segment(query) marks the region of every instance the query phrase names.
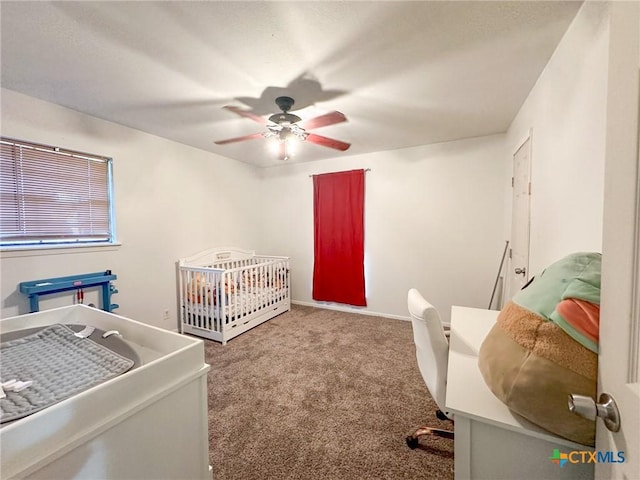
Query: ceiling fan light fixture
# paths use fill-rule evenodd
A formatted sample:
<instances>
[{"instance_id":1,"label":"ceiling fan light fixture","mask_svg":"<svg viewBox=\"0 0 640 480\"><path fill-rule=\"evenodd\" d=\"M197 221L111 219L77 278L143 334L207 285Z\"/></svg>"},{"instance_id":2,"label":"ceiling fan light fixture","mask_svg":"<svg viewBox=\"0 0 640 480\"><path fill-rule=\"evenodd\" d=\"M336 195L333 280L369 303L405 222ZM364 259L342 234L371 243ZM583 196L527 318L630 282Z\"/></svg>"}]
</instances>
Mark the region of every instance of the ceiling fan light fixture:
<instances>
[{"instance_id":1,"label":"ceiling fan light fixture","mask_svg":"<svg viewBox=\"0 0 640 480\"><path fill-rule=\"evenodd\" d=\"M262 133L262 136L267 139L275 138L276 140L280 137L281 129L282 128L274 128L274 126L268 126L268 127L266 131Z\"/></svg>"},{"instance_id":2,"label":"ceiling fan light fixture","mask_svg":"<svg viewBox=\"0 0 640 480\"><path fill-rule=\"evenodd\" d=\"M350 147L349 143L344 142L312 133L307 132L308 129L318 128L343 122L347 120L343 113L333 111L304 121L296 115L289 113L295 101L290 97L283 96L276 99L276 103L282 112L271 115L268 120L247 110L243 110L233 106L225 106L224 108L242 117L246 117L266 127L266 131L214 142L220 145L263 137L274 140L269 142L276 145L278 156L281 160L287 160L293 151L295 141L307 141L314 144L342 151L346 150Z\"/></svg>"},{"instance_id":3,"label":"ceiling fan light fixture","mask_svg":"<svg viewBox=\"0 0 640 480\"><path fill-rule=\"evenodd\" d=\"M281 143L280 139L276 136L272 136L269 138L268 145L269 150L272 154L276 155L279 153L280 149L280 143Z\"/></svg>"},{"instance_id":4,"label":"ceiling fan light fixture","mask_svg":"<svg viewBox=\"0 0 640 480\"><path fill-rule=\"evenodd\" d=\"M302 128L298 125L296 124L292 124L287 127L287 129L290 133L293 136L300 141L304 141L308 137L308 133Z\"/></svg>"},{"instance_id":5,"label":"ceiling fan light fixture","mask_svg":"<svg viewBox=\"0 0 640 480\"><path fill-rule=\"evenodd\" d=\"M269 121L273 122L273 123L285 126L301 121L301 117L285 112L281 113L274 114L269 117Z\"/></svg>"},{"instance_id":6,"label":"ceiling fan light fixture","mask_svg":"<svg viewBox=\"0 0 640 480\"><path fill-rule=\"evenodd\" d=\"M288 160L296 153L298 140L292 135L288 135L284 137L274 135L270 137L268 144L270 152L281 160Z\"/></svg>"},{"instance_id":7,"label":"ceiling fan light fixture","mask_svg":"<svg viewBox=\"0 0 640 480\"><path fill-rule=\"evenodd\" d=\"M291 138L290 138L283 140L284 146L284 150L285 158L283 159L287 160L295 154L297 149L297 141Z\"/></svg>"},{"instance_id":8,"label":"ceiling fan light fixture","mask_svg":"<svg viewBox=\"0 0 640 480\"><path fill-rule=\"evenodd\" d=\"M280 141L283 141L291 139L293 140L304 141L309 134L297 125L289 125L285 126L279 125L267 125L267 131L261 134L265 138L275 138Z\"/></svg>"}]
</instances>

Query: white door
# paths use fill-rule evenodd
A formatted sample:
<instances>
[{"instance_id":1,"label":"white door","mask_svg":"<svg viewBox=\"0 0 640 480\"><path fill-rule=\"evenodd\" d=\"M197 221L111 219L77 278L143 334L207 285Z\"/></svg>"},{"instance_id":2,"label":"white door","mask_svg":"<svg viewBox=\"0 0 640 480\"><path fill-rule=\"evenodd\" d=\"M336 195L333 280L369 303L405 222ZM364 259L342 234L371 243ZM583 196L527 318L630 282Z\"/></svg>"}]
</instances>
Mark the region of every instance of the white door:
<instances>
[{"instance_id":1,"label":"white door","mask_svg":"<svg viewBox=\"0 0 640 480\"><path fill-rule=\"evenodd\" d=\"M525 284L529 277L529 252L530 230L530 206L531 184L530 180L531 164L531 134L525 140L517 149L513 156L512 198L511 251L508 275L508 294L507 299L513 297Z\"/></svg>"},{"instance_id":2,"label":"white door","mask_svg":"<svg viewBox=\"0 0 640 480\"><path fill-rule=\"evenodd\" d=\"M620 413L621 429L615 433L607 430L603 422L597 421L596 450L600 452L623 452L624 463L597 462L596 467L596 479L640 479L640 473L640 257L640 184L638 150L638 137L640 46L640 2L610 2L610 17L609 73L607 103L605 194L603 225L602 297L601 302L599 372L598 394L609 393L616 402Z\"/></svg>"}]
</instances>

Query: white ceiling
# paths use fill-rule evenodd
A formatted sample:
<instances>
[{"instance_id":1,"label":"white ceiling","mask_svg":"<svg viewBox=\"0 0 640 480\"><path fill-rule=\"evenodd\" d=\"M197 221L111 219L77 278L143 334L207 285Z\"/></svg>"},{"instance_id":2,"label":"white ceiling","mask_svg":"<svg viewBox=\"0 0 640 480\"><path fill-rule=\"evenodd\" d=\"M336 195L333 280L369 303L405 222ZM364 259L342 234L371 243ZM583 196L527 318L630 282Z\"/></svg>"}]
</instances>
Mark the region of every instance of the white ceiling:
<instances>
[{"instance_id":1,"label":"white ceiling","mask_svg":"<svg viewBox=\"0 0 640 480\"><path fill-rule=\"evenodd\" d=\"M1 86L111 121L258 166L269 166L280 162L265 148L268 142L261 138L228 145L215 145L213 141L263 131L264 126L220 108L231 104L264 115L277 111L274 98L285 93L297 100L293 110L304 119L334 110L344 113L349 121L312 131L353 144L346 153L304 142L290 163L408 147L504 132L522 104L582 3L578 1L407 1L273 1L13 2L1 1Z\"/></svg>"}]
</instances>

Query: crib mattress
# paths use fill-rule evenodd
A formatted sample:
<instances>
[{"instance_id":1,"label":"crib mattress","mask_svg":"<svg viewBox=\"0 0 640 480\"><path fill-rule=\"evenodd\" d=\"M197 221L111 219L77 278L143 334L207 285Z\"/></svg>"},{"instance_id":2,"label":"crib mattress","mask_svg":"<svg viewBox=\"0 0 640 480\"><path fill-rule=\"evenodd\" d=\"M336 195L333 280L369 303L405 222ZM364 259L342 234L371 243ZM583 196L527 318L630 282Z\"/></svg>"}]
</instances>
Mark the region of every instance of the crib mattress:
<instances>
[{"instance_id":1,"label":"crib mattress","mask_svg":"<svg viewBox=\"0 0 640 480\"><path fill-rule=\"evenodd\" d=\"M285 290L265 287L252 292L248 291L244 291L241 295L229 294L225 296L225 305L208 307L198 303L190 302L186 302L187 312L201 316L212 316L216 318L224 318L229 321L249 314L258 310L266 307L275 302L278 302L284 299Z\"/></svg>"}]
</instances>

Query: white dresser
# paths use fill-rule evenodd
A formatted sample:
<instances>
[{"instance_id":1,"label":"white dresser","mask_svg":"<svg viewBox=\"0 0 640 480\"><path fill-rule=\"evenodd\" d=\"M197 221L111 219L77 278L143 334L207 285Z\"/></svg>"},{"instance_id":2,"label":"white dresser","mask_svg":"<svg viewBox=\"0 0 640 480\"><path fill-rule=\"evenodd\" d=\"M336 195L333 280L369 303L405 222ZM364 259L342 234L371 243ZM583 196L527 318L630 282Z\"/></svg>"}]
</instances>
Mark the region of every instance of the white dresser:
<instances>
[{"instance_id":1,"label":"white dresser","mask_svg":"<svg viewBox=\"0 0 640 480\"><path fill-rule=\"evenodd\" d=\"M211 479L208 459L207 374L209 367L204 361L204 348L201 340L157 328L117 315L82 305L75 305L0 320L2 333L57 323L91 325L104 331L117 330L143 360L140 366L117 377L26 417L3 426L0 430L0 470L2 478L57 479Z\"/></svg>"},{"instance_id":2,"label":"white dresser","mask_svg":"<svg viewBox=\"0 0 640 480\"><path fill-rule=\"evenodd\" d=\"M481 344L496 321L498 311L453 306L452 311L446 401L447 409L455 414L455 479L506 479L510 480L571 479L594 479L594 463L565 463L562 467L551 460L555 449L567 454L573 451L593 451L593 449L562 438L542 429L509 410L490 390L484 381L478 366L478 355ZM575 453L573 458L580 458Z\"/></svg>"}]
</instances>

